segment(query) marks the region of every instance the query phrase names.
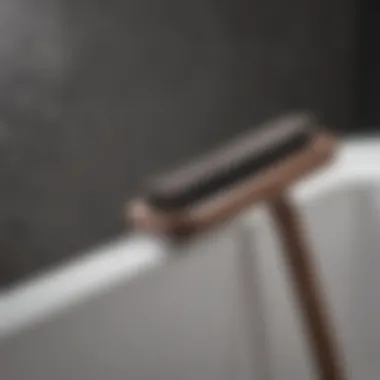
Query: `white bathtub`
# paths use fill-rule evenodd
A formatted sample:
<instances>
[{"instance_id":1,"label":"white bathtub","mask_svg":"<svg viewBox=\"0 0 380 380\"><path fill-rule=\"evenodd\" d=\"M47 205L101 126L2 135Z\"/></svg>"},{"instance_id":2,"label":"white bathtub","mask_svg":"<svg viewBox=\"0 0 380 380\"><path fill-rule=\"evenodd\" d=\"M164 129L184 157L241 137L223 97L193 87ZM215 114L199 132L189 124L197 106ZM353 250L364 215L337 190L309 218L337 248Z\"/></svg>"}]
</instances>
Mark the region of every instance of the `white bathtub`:
<instances>
[{"instance_id":1,"label":"white bathtub","mask_svg":"<svg viewBox=\"0 0 380 380\"><path fill-rule=\"evenodd\" d=\"M225 228L184 247L173 247L152 237L128 236L85 254L83 258L0 294L0 364L2 380L100 379L163 380L199 380L262 379L301 380L313 378L314 374L305 343L295 301L286 277L286 270L270 218L264 208L255 208ZM345 142L334 166L299 185L293 194L304 215L315 253L315 260L325 287L345 357L349 379L371 380L380 378L380 302L376 292L380 287L380 257L378 253L380 245L380 140Z\"/></svg>"}]
</instances>

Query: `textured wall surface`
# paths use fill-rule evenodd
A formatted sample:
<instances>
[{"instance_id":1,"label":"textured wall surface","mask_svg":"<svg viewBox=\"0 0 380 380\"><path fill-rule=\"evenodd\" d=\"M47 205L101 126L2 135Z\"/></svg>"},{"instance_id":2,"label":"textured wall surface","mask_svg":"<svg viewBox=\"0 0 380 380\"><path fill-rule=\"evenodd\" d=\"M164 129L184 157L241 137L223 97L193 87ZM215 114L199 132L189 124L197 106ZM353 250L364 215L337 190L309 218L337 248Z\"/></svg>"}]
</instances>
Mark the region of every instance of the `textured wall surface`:
<instances>
[{"instance_id":1,"label":"textured wall surface","mask_svg":"<svg viewBox=\"0 0 380 380\"><path fill-rule=\"evenodd\" d=\"M379 26L380 14L380 3L373 0L364 0L360 2L360 20L359 24L360 54L361 59L359 69L361 79L360 88L360 111L361 131L375 132L379 133L380 117L379 103L380 99L379 89L380 81L380 72L379 68L380 60L380 46L378 42L380 34Z\"/></svg>"},{"instance_id":2,"label":"textured wall surface","mask_svg":"<svg viewBox=\"0 0 380 380\"><path fill-rule=\"evenodd\" d=\"M251 124L289 109L309 107L337 129L352 125L355 105L353 93L355 3L341 0L238 1L214 0L112 0L108 1L80 0L0 0L0 210L0 283L6 284L75 255L79 250L102 241L120 232L123 227L122 208L125 199L135 192L140 181L145 176L173 165L239 133Z\"/></svg>"}]
</instances>

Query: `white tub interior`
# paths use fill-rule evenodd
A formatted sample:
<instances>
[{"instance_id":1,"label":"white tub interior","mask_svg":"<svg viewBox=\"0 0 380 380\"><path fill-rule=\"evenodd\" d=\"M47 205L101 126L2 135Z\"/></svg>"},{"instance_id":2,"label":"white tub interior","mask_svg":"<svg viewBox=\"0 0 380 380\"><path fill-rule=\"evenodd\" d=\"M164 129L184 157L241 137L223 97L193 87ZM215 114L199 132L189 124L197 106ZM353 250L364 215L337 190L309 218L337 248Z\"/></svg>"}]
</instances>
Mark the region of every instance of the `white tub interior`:
<instances>
[{"instance_id":1,"label":"white tub interior","mask_svg":"<svg viewBox=\"0 0 380 380\"><path fill-rule=\"evenodd\" d=\"M287 276L282 254L269 216L265 211L255 209L229 226L186 247L170 247L161 242L141 237L126 238L101 248L80 260L0 295L0 364L2 380L88 379L97 380L201 379L208 380L253 379L310 380L314 375L295 301ZM347 143L333 168L300 185L293 194L304 217L314 251L314 256L333 314L333 318L345 356L349 378L369 380L380 378L380 303L376 293L380 286L380 254L380 167L380 142Z\"/></svg>"},{"instance_id":2,"label":"white tub interior","mask_svg":"<svg viewBox=\"0 0 380 380\"><path fill-rule=\"evenodd\" d=\"M368 184L350 188L344 187L309 203L302 210L310 236L315 255L314 260L320 273L332 312L333 321L338 330L340 344L344 350L347 369L350 379L371 379L380 377L380 367L376 358L380 353L380 335L379 331L380 315L380 305L376 303L380 280L377 273L380 266L379 243L380 217L378 203L379 195L377 187ZM275 372L275 379L306 379L311 378L310 368L312 367L303 335L298 333L301 321L295 310L297 306L287 275L284 260L279 259L279 244L273 233L269 222L261 224L257 230L261 230L256 240L260 261L260 271L264 285L265 317L270 344L271 366Z\"/></svg>"}]
</instances>

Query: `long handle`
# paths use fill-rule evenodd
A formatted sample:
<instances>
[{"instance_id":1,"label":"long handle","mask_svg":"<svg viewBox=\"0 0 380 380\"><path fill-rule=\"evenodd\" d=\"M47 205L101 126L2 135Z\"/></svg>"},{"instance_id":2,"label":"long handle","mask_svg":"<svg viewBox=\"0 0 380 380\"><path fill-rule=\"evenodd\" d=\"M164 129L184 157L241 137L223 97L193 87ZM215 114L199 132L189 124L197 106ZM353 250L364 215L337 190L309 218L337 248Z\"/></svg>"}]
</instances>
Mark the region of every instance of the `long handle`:
<instances>
[{"instance_id":1,"label":"long handle","mask_svg":"<svg viewBox=\"0 0 380 380\"><path fill-rule=\"evenodd\" d=\"M317 371L321 380L343 380L345 377L343 373L342 362L327 313L328 309L321 294L321 291L316 274L314 270L307 244L304 240L295 208L288 199L282 196L271 203L271 209L282 239L294 285L295 290L298 296L307 330L309 337L309 341L315 361Z\"/></svg>"}]
</instances>

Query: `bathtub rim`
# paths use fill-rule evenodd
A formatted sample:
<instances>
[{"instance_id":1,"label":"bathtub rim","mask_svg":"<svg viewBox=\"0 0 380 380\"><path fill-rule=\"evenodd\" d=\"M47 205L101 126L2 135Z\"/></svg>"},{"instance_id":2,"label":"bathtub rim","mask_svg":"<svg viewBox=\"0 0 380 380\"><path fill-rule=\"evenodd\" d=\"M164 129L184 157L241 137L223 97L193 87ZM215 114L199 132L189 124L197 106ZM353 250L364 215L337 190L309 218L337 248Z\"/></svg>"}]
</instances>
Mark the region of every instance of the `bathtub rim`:
<instances>
[{"instance_id":1,"label":"bathtub rim","mask_svg":"<svg viewBox=\"0 0 380 380\"><path fill-rule=\"evenodd\" d=\"M168 243L155 238L129 234L109 243L88 251L63 266L55 267L41 275L27 279L0 292L0 339L30 326L34 323L43 321L62 311L94 296L103 290L123 282L133 280L136 276L162 266L170 255L170 249ZM373 192L380 193L380 138L354 141L348 141L343 145L335 163L329 170L319 172L314 176L300 183L291 194L301 206L307 203L323 198L327 194L344 190L357 191L371 197ZM249 224L253 228L261 223L262 210L260 206L250 210L242 217L242 221Z\"/></svg>"}]
</instances>

